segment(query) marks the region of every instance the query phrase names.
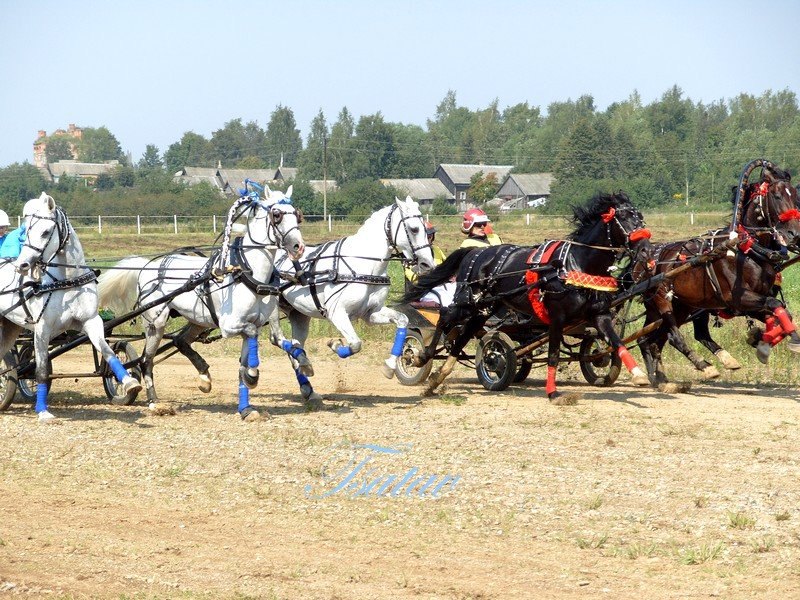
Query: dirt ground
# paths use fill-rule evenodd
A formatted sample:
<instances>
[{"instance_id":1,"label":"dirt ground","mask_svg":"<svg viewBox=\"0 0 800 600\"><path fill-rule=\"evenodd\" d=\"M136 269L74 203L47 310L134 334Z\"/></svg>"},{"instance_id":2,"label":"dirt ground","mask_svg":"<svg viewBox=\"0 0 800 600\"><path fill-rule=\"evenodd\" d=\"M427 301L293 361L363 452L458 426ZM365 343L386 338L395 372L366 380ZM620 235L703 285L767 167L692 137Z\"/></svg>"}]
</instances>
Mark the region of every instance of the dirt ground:
<instances>
[{"instance_id":1,"label":"dirt ground","mask_svg":"<svg viewBox=\"0 0 800 600\"><path fill-rule=\"evenodd\" d=\"M181 405L177 416L152 416L141 399L132 407L108 405L98 379L57 380L50 401L57 423L39 426L31 409L19 403L0 415L0 597L103 598L705 598L800 598L800 487L798 467L800 409L797 390L722 383L696 384L690 393L671 396L634 388L623 380L610 388L592 388L575 378L560 387L584 394L576 406L551 406L544 397L539 369L525 383L501 393L485 392L468 368L459 368L442 396L422 399L417 389L380 376L381 356L373 348L345 361L333 357L321 341L309 350L318 372L312 380L328 408L310 414L303 410L287 360L271 351L262 359L262 380L251 400L271 417L252 423L240 421L236 409L236 351L220 342L207 349L216 383L210 395L198 393L188 361L174 357L156 368L160 396ZM56 360L56 370L87 371L80 349Z\"/></svg>"}]
</instances>

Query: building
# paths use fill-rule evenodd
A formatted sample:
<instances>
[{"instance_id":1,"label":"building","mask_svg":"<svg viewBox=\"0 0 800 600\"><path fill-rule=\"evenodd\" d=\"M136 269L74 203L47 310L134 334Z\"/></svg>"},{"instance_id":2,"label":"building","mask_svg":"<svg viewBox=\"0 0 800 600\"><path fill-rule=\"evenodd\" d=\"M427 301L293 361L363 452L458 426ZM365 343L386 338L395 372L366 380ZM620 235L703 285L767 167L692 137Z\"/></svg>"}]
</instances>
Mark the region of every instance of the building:
<instances>
[{"instance_id":1,"label":"building","mask_svg":"<svg viewBox=\"0 0 800 600\"><path fill-rule=\"evenodd\" d=\"M233 195L239 195L239 190L243 188L245 179L253 181L263 186L267 185L275 179L275 169L226 169L218 168L217 173L220 183L221 188L226 194Z\"/></svg>"},{"instance_id":2,"label":"building","mask_svg":"<svg viewBox=\"0 0 800 600\"><path fill-rule=\"evenodd\" d=\"M47 159L46 152L48 137L45 130L39 130L37 140L33 143L34 165L43 170L47 165ZM58 129L53 133L51 137L56 136L66 136L74 138L75 142L79 141L82 137L82 129L78 127L74 124L70 124L67 130ZM77 159L77 145L70 140L70 148L73 159Z\"/></svg>"},{"instance_id":3,"label":"building","mask_svg":"<svg viewBox=\"0 0 800 600\"><path fill-rule=\"evenodd\" d=\"M380 182L385 186L392 186L402 193L403 197L410 196L421 205L430 206L436 198L440 197L445 199L449 202L453 204L454 196L442 182L436 178L421 178L417 179L381 179Z\"/></svg>"},{"instance_id":4,"label":"building","mask_svg":"<svg viewBox=\"0 0 800 600\"><path fill-rule=\"evenodd\" d=\"M512 210L528 208L544 204L550 196L550 190L553 180L553 173L541 173L525 174L511 173L498 191L496 196L505 201L501 206L501 210Z\"/></svg>"},{"instance_id":5,"label":"building","mask_svg":"<svg viewBox=\"0 0 800 600\"><path fill-rule=\"evenodd\" d=\"M48 180L54 183L58 183L61 177L67 176L73 178L81 179L88 185L95 185L98 177L103 174L110 174L121 165L117 160L108 161L103 163L89 163L79 162L75 160L61 160L54 163L45 164L40 170Z\"/></svg>"},{"instance_id":6,"label":"building","mask_svg":"<svg viewBox=\"0 0 800 600\"><path fill-rule=\"evenodd\" d=\"M285 181L287 182L293 180L297 177L298 169L293 167L289 167L279 166L274 172L273 179L277 181Z\"/></svg>"},{"instance_id":7,"label":"building","mask_svg":"<svg viewBox=\"0 0 800 600\"><path fill-rule=\"evenodd\" d=\"M502 184L513 168L513 165L488 165L440 164L433 176L440 180L453 196L459 210L464 210L471 201L468 194L468 190L471 185L471 178L477 173L482 172L484 176L494 172L498 184Z\"/></svg>"}]
</instances>

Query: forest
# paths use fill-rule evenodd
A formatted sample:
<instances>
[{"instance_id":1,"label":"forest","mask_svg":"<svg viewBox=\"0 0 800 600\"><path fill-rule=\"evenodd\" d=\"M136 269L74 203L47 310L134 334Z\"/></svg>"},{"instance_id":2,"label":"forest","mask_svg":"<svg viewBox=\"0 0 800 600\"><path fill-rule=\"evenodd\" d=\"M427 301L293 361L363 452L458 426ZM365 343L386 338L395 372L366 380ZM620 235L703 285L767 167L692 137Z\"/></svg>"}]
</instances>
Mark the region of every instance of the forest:
<instances>
[{"instance_id":1,"label":"forest","mask_svg":"<svg viewBox=\"0 0 800 600\"><path fill-rule=\"evenodd\" d=\"M597 192L624 189L642 209L675 210L719 210L726 206L743 165L755 158L767 158L796 175L800 166L800 110L796 94L788 89L703 103L693 101L675 84L657 100L645 105L636 91L600 111L591 95L551 103L544 109L525 102L501 109L497 100L476 111L458 104L456 91L448 91L424 126L386 121L380 112L356 117L344 106L332 122L320 109L303 140L291 108L279 104L271 113L264 129L253 121L229 120L207 138L190 130L164 150L149 144L142 157L134 161L107 127L86 127L80 142L55 135L47 140L48 161L75 158L83 162L121 161L112 174L100 176L94 186L64 177L55 185L47 183L33 164L16 163L0 169L0 204L13 215L25 200L47 189L71 214L221 214L230 203L208 184L187 188L174 182L171 175L184 166L246 168L298 167L293 201L310 214L322 214L322 200L306 182L327 177L340 185L327 199L329 213L362 215L388 203L396 192L378 183L381 178L431 178L440 163L512 165L517 173L553 172L555 179L548 204L537 210L559 214ZM476 197L490 199L502 182L475 180ZM442 198L432 208L435 215L454 211Z\"/></svg>"}]
</instances>

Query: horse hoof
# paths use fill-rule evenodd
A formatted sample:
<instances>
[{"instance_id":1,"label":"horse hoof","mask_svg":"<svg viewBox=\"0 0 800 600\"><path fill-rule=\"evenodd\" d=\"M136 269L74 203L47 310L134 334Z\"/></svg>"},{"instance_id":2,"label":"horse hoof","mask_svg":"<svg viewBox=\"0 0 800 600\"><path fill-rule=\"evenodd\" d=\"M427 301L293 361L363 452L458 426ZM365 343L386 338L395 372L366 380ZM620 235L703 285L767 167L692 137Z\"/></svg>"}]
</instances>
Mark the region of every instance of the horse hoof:
<instances>
[{"instance_id":1,"label":"horse hoof","mask_svg":"<svg viewBox=\"0 0 800 600\"><path fill-rule=\"evenodd\" d=\"M641 368L635 367L632 372L632 377L631 381L633 385L638 386L649 386L650 382L649 377L643 372Z\"/></svg>"},{"instance_id":2,"label":"horse hoof","mask_svg":"<svg viewBox=\"0 0 800 600\"><path fill-rule=\"evenodd\" d=\"M149 404L149 408L153 416L173 416L177 414L175 407L169 404L160 402L152 402Z\"/></svg>"},{"instance_id":3,"label":"horse hoof","mask_svg":"<svg viewBox=\"0 0 800 600\"><path fill-rule=\"evenodd\" d=\"M720 361L726 369L731 370L737 370L741 368L741 364L725 350L722 349L715 353L715 354Z\"/></svg>"},{"instance_id":4,"label":"horse hoof","mask_svg":"<svg viewBox=\"0 0 800 600\"><path fill-rule=\"evenodd\" d=\"M382 367L382 372L385 378L390 379L394 378L395 372L395 368L389 364L389 360L387 360Z\"/></svg>"},{"instance_id":5,"label":"horse hoof","mask_svg":"<svg viewBox=\"0 0 800 600\"><path fill-rule=\"evenodd\" d=\"M763 364L768 364L771 347L769 343L765 342L759 342L756 348L756 355L759 361Z\"/></svg>"},{"instance_id":6,"label":"horse hoof","mask_svg":"<svg viewBox=\"0 0 800 600\"><path fill-rule=\"evenodd\" d=\"M46 410L45 410L38 413L38 423L52 423L57 419L53 414Z\"/></svg>"},{"instance_id":7,"label":"horse hoof","mask_svg":"<svg viewBox=\"0 0 800 600\"><path fill-rule=\"evenodd\" d=\"M549 402L553 405L558 406L568 406L577 405L581 394L575 393L570 393L562 394L558 392L554 392L548 395Z\"/></svg>"},{"instance_id":8,"label":"horse hoof","mask_svg":"<svg viewBox=\"0 0 800 600\"><path fill-rule=\"evenodd\" d=\"M212 388L212 381L210 375L206 373L199 375L199 380L198 387L201 392L205 393L209 393Z\"/></svg>"},{"instance_id":9,"label":"horse hoof","mask_svg":"<svg viewBox=\"0 0 800 600\"><path fill-rule=\"evenodd\" d=\"M122 380L123 391L124 395L128 396L126 395L137 393L142 390L142 385L138 380L131 376L127 376Z\"/></svg>"},{"instance_id":10,"label":"horse hoof","mask_svg":"<svg viewBox=\"0 0 800 600\"><path fill-rule=\"evenodd\" d=\"M261 420L261 414L255 409L251 407L247 407L239 413L243 421L250 422L255 422Z\"/></svg>"},{"instance_id":11,"label":"horse hoof","mask_svg":"<svg viewBox=\"0 0 800 600\"><path fill-rule=\"evenodd\" d=\"M790 351L796 353L800 353L800 343L789 341L788 343L788 347Z\"/></svg>"},{"instance_id":12,"label":"horse hoof","mask_svg":"<svg viewBox=\"0 0 800 600\"><path fill-rule=\"evenodd\" d=\"M309 412L313 412L318 411L324 409L324 405L322 396L316 392L312 392L312 393L309 397L305 399L304 404L305 410Z\"/></svg>"},{"instance_id":13,"label":"horse hoof","mask_svg":"<svg viewBox=\"0 0 800 600\"><path fill-rule=\"evenodd\" d=\"M240 377L240 381L245 384L246 387L251 390L257 387L258 381L258 371L256 371L256 377L251 376L247 368L243 367L240 367L239 372Z\"/></svg>"},{"instance_id":14,"label":"horse hoof","mask_svg":"<svg viewBox=\"0 0 800 600\"><path fill-rule=\"evenodd\" d=\"M720 377L720 373L716 367L712 365L709 365L702 370L703 374L706 379L714 379Z\"/></svg>"}]
</instances>

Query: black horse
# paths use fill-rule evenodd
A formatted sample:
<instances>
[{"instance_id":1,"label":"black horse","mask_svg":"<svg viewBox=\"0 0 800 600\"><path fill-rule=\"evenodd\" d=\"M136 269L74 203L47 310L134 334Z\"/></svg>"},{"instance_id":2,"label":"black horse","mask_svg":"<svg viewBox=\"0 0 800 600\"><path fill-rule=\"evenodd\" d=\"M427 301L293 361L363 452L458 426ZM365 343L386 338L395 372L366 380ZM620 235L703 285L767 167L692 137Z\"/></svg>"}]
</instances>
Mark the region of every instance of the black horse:
<instances>
[{"instance_id":1,"label":"black horse","mask_svg":"<svg viewBox=\"0 0 800 600\"><path fill-rule=\"evenodd\" d=\"M790 174L766 161L758 160L747 165L746 170L755 166L763 166L761 180L752 183L748 182L733 190L734 220L731 227L710 232L704 237L653 246L657 257L656 273L665 273L690 258L706 252L731 238L730 232L734 231L739 240L734 250L701 268L690 269L663 283L645 298L646 324L662 319L661 327L638 340L652 385L661 385L667 382L660 353L667 341L687 357L697 369L712 377L719 375L715 368L690 348L678 328L690 320L695 324L695 338L720 358L728 368L736 368L737 362L711 338L708 326L709 314L721 314L725 316L746 316L766 322L766 329L753 334L751 342L756 347L759 358L765 363L771 348L785 337L789 337L789 348L800 353L800 337L783 302L776 297L775 288L776 276L788 255L787 249L797 250L800 239L800 213L797 209L797 190L792 186ZM642 271L646 268L640 263L633 271Z\"/></svg>"},{"instance_id":2,"label":"black horse","mask_svg":"<svg viewBox=\"0 0 800 600\"><path fill-rule=\"evenodd\" d=\"M584 323L594 324L631 372L636 385L648 385L648 380L614 331L610 305L618 282L609 275L609 268L626 256L633 262L642 246L648 247L650 234L645 227L643 217L624 192L613 194L598 194L583 207L574 207L572 221L576 227L568 239L549 241L539 246L527 247L505 245L457 250L432 272L422 276L403 298L404 303L417 300L437 286L445 283L455 275L458 283L453 305L442 307L433 339L417 360L421 365L434 355L441 336L460 326L460 332L449 349L449 355L442 367L429 378L428 390L433 391L453 369L457 359L466 345L484 325L491 315L505 307L532 317L532 328L548 332L549 340L546 391L551 401L558 397L555 378L564 329Z\"/></svg>"}]
</instances>

